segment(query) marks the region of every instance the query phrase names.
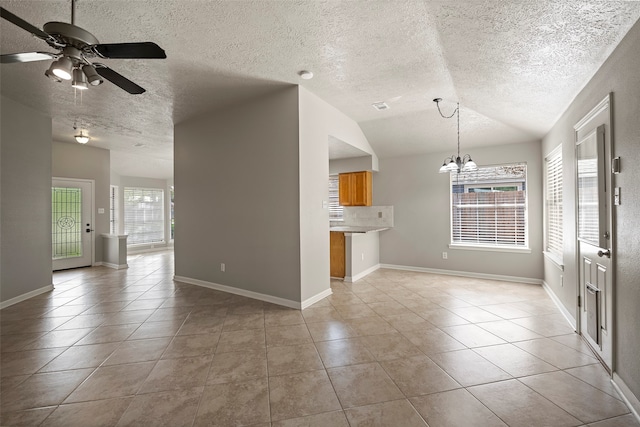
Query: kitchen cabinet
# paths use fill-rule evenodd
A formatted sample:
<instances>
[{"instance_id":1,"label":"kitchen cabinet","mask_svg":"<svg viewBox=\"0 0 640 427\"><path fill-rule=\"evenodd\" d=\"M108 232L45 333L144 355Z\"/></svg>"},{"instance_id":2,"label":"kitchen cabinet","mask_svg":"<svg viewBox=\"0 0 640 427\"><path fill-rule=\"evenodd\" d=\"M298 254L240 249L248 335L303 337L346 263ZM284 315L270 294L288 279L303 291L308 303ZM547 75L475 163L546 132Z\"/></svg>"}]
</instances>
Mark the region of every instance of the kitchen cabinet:
<instances>
[{"instance_id":1,"label":"kitchen cabinet","mask_svg":"<svg viewBox=\"0 0 640 427\"><path fill-rule=\"evenodd\" d=\"M362 171L360 172L356 172L339 174L339 204L343 206L372 206L372 173L369 171Z\"/></svg>"},{"instance_id":2,"label":"kitchen cabinet","mask_svg":"<svg viewBox=\"0 0 640 427\"><path fill-rule=\"evenodd\" d=\"M343 232L330 232L330 277L343 278L345 277L345 236Z\"/></svg>"}]
</instances>

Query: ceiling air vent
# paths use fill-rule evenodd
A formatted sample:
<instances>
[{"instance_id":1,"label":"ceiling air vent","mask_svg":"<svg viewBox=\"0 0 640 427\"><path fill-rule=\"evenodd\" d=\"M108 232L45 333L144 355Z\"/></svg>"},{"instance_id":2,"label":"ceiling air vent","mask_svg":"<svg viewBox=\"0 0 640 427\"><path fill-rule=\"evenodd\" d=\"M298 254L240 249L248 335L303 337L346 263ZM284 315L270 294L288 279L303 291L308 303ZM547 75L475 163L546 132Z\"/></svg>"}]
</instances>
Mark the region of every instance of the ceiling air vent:
<instances>
[{"instance_id":1,"label":"ceiling air vent","mask_svg":"<svg viewBox=\"0 0 640 427\"><path fill-rule=\"evenodd\" d=\"M390 108L389 105L384 102L377 102L372 104L372 106L376 109L380 111L389 109Z\"/></svg>"}]
</instances>

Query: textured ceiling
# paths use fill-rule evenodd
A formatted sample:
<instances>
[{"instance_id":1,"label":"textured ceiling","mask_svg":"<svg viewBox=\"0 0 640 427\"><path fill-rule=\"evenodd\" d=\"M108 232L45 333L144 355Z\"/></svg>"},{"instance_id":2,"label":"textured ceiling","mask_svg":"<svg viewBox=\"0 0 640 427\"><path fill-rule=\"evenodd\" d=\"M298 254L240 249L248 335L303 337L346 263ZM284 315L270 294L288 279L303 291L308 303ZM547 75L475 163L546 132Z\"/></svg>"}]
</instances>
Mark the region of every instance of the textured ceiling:
<instances>
[{"instance_id":1,"label":"textured ceiling","mask_svg":"<svg viewBox=\"0 0 640 427\"><path fill-rule=\"evenodd\" d=\"M1 93L53 116L54 140L72 141L74 119L85 121L94 146L112 149L112 167L120 174L171 177L173 125L208 110L239 102L290 84L300 84L359 122L379 158L455 149L455 121L440 118L432 98L443 97L442 110L447 115L461 102L461 140L464 147L529 141L543 136L640 16L640 1L529 0L525 1L482 0L428 1L248 1L76 0L76 24L93 33L102 43L154 41L167 51L167 60L103 60L107 65L147 89L145 95L131 96L108 82L90 89L77 99L69 83L54 83L43 76L49 62L0 65ZM1 6L40 28L48 21L70 22L71 0L0 1ZM51 51L46 44L4 20L0 22L1 52ZM298 70L311 69L316 77L308 81L298 79ZM377 112L370 104L385 100L391 109ZM156 158L142 169L144 158Z\"/></svg>"}]
</instances>

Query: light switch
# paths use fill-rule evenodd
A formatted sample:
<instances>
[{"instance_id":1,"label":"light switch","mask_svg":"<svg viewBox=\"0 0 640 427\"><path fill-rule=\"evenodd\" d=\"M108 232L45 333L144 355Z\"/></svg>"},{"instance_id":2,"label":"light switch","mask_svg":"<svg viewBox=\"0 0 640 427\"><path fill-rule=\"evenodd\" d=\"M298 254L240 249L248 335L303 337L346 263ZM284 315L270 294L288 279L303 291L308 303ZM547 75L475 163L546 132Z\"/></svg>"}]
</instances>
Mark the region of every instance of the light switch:
<instances>
[{"instance_id":1,"label":"light switch","mask_svg":"<svg viewBox=\"0 0 640 427\"><path fill-rule=\"evenodd\" d=\"M619 187L615 187L614 192L614 205L618 206L619 205L621 204L620 195L621 188Z\"/></svg>"},{"instance_id":2,"label":"light switch","mask_svg":"<svg viewBox=\"0 0 640 427\"><path fill-rule=\"evenodd\" d=\"M98 208L98 214L103 214L105 213L105 209L103 208Z\"/></svg>"},{"instance_id":3,"label":"light switch","mask_svg":"<svg viewBox=\"0 0 640 427\"><path fill-rule=\"evenodd\" d=\"M322 203L322 207L323 209L327 209L328 207L328 202L325 200L323 200Z\"/></svg>"}]
</instances>

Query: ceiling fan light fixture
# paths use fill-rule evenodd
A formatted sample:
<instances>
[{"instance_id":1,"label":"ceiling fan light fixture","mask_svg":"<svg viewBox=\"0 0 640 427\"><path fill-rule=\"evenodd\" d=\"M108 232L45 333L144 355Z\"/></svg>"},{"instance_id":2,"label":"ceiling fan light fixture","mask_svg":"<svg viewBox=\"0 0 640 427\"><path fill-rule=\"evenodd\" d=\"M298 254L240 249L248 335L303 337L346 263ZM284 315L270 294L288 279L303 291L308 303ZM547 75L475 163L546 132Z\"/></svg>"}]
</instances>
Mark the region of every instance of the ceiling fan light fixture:
<instances>
[{"instance_id":1,"label":"ceiling fan light fixture","mask_svg":"<svg viewBox=\"0 0 640 427\"><path fill-rule=\"evenodd\" d=\"M102 77L98 74L93 66L87 64L82 67L82 71L86 77L86 79L90 85L95 86L97 86L104 82L103 81Z\"/></svg>"},{"instance_id":2,"label":"ceiling fan light fixture","mask_svg":"<svg viewBox=\"0 0 640 427\"><path fill-rule=\"evenodd\" d=\"M88 89L88 86L85 74L83 73L81 69L77 68L73 70L73 74L72 87L73 87L80 90L84 90Z\"/></svg>"},{"instance_id":3,"label":"ceiling fan light fixture","mask_svg":"<svg viewBox=\"0 0 640 427\"><path fill-rule=\"evenodd\" d=\"M51 68L50 68L46 70L44 74L49 78L54 81L59 83L62 82L62 79L55 75L51 70Z\"/></svg>"},{"instance_id":4,"label":"ceiling fan light fixture","mask_svg":"<svg viewBox=\"0 0 640 427\"><path fill-rule=\"evenodd\" d=\"M61 57L61 58L53 62L49 70L57 77L63 80L69 80L72 78L73 62L69 58L65 57Z\"/></svg>"}]
</instances>

